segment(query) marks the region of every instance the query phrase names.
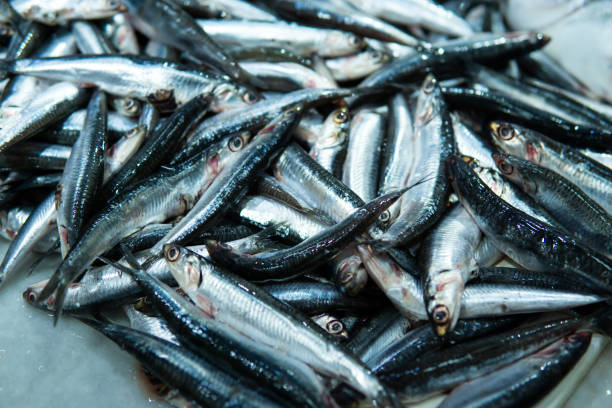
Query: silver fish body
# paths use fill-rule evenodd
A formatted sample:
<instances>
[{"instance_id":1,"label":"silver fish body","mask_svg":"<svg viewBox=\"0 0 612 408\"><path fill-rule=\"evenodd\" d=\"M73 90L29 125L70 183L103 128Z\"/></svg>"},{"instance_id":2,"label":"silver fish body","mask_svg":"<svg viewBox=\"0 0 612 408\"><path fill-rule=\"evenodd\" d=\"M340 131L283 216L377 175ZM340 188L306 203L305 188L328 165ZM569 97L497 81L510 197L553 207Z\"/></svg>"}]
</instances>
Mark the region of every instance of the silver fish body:
<instances>
[{"instance_id":1,"label":"silver fish body","mask_svg":"<svg viewBox=\"0 0 612 408\"><path fill-rule=\"evenodd\" d=\"M461 205L457 203L427 235L420 249L421 269L426 309L439 335L443 335L454 328L459 317L461 295L471 273L475 269L474 256L481 239L481 232L469 214Z\"/></svg>"},{"instance_id":2,"label":"silver fish body","mask_svg":"<svg viewBox=\"0 0 612 408\"><path fill-rule=\"evenodd\" d=\"M326 334L322 333L318 327L304 318L296 316L294 311L255 286L233 275L221 270L179 247L168 244L164 250L169 267L182 288L206 313L256 341L274 347L278 353L283 353L302 361L324 375L339 379L353 386L374 400L383 403L388 397L384 388L363 365L340 347L329 341ZM195 273L186 274L188 265ZM205 281L205 285L198 284Z\"/></svg>"}]
</instances>

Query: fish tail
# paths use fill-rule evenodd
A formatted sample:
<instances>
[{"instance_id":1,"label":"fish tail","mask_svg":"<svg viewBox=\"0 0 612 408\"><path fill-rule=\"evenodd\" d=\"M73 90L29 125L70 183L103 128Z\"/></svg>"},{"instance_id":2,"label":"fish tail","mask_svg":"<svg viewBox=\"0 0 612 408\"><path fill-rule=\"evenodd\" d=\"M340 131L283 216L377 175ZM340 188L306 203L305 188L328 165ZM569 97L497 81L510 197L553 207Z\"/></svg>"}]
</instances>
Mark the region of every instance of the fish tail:
<instances>
[{"instance_id":1,"label":"fish tail","mask_svg":"<svg viewBox=\"0 0 612 408\"><path fill-rule=\"evenodd\" d=\"M54 320L53 324L56 326L62 312L64 302L68 286L65 282L60 282L57 288L56 293L56 298L54 314Z\"/></svg>"},{"instance_id":2,"label":"fish tail","mask_svg":"<svg viewBox=\"0 0 612 408\"><path fill-rule=\"evenodd\" d=\"M49 280L38 296L37 301L36 301L39 306L50 297L53 293L58 287L60 283L60 275L57 271Z\"/></svg>"}]
</instances>

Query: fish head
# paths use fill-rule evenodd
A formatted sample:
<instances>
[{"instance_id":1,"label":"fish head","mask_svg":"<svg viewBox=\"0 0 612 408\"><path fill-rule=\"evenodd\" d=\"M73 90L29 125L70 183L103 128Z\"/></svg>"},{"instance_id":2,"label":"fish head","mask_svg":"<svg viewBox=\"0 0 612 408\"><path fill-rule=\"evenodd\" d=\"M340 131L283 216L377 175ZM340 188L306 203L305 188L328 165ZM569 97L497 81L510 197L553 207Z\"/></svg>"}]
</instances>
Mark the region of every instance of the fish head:
<instances>
[{"instance_id":1,"label":"fish head","mask_svg":"<svg viewBox=\"0 0 612 408\"><path fill-rule=\"evenodd\" d=\"M326 40L323 44L323 51L324 55L333 55L337 56L354 54L365 47L365 43L361 38L354 34L346 32L333 30L327 37Z\"/></svg>"},{"instance_id":2,"label":"fish head","mask_svg":"<svg viewBox=\"0 0 612 408\"><path fill-rule=\"evenodd\" d=\"M493 153L493 158L500 173L506 178L515 184L519 186L522 190L531 195L535 195L537 192L537 184L530 178L525 170L525 161L511 155L500 153Z\"/></svg>"},{"instance_id":3,"label":"fish head","mask_svg":"<svg viewBox=\"0 0 612 408\"><path fill-rule=\"evenodd\" d=\"M494 121L489 124L489 131L493 144L501 150L506 153L518 156L523 157L525 150L525 146L526 142L524 133L516 126L507 122L498 121Z\"/></svg>"},{"instance_id":4,"label":"fish head","mask_svg":"<svg viewBox=\"0 0 612 408\"><path fill-rule=\"evenodd\" d=\"M45 280L34 284L26 289L22 294L23 299L28 303L33 306L49 311L55 311L55 303L53 295L48 298L42 302L37 302L43 289L49 280Z\"/></svg>"},{"instance_id":5,"label":"fish head","mask_svg":"<svg viewBox=\"0 0 612 408\"><path fill-rule=\"evenodd\" d=\"M226 111L243 108L253 104L260 100L261 96L251 89L247 87L231 82L223 82L215 87L212 93L211 110L216 113Z\"/></svg>"},{"instance_id":6,"label":"fish head","mask_svg":"<svg viewBox=\"0 0 612 408\"><path fill-rule=\"evenodd\" d=\"M461 296L463 292L464 282L461 272L457 270L445 270L439 272L425 282L425 288L427 303L427 312L438 336L444 336L454 328L459 318L459 314L461 301Z\"/></svg>"},{"instance_id":7,"label":"fish head","mask_svg":"<svg viewBox=\"0 0 612 408\"><path fill-rule=\"evenodd\" d=\"M200 264L200 260L195 254L183 247L172 244L166 244L162 247L165 260L173 276L181 288L187 293L195 291L203 282L204 278Z\"/></svg>"}]
</instances>

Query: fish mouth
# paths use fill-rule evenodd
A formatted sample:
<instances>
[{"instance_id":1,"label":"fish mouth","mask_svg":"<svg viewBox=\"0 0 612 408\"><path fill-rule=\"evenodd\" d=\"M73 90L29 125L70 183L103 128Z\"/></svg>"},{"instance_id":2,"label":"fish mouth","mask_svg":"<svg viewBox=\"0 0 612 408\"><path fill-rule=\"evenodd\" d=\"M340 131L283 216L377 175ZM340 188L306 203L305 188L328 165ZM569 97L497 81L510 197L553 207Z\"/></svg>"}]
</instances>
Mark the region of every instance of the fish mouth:
<instances>
[{"instance_id":1,"label":"fish mouth","mask_svg":"<svg viewBox=\"0 0 612 408\"><path fill-rule=\"evenodd\" d=\"M437 305L434 309L431 315L436 333L439 337L443 337L447 334L450 324L450 313L448 307L444 305Z\"/></svg>"}]
</instances>

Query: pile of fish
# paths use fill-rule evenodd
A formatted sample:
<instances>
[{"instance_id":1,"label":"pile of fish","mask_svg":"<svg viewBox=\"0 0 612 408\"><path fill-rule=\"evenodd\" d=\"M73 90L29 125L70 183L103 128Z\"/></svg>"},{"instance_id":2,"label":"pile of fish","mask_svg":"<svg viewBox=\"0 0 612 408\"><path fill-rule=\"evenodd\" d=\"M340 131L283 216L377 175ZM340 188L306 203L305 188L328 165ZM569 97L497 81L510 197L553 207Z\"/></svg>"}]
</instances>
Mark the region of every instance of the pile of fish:
<instances>
[{"instance_id":1,"label":"pile of fish","mask_svg":"<svg viewBox=\"0 0 612 408\"><path fill-rule=\"evenodd\" d=\"M319 407L358 406L397 407L443 394L442 407L526 406L536 403L568 373L588 348L593 333L612 334L612 192L612 108L542 50L551 39L540 32L512 32L503 13L517 20L517 10L488 1L367 0L210 0L0 1L3 91L0 99L1 231L11 243L0 267L0 284L33 270L44 255L63 257L53 276L24 290L24 300L61 318L76 318L98 330L140 361L151 377L164 384L165 400L176 407Z\"/></svg>"}]
</instances>

